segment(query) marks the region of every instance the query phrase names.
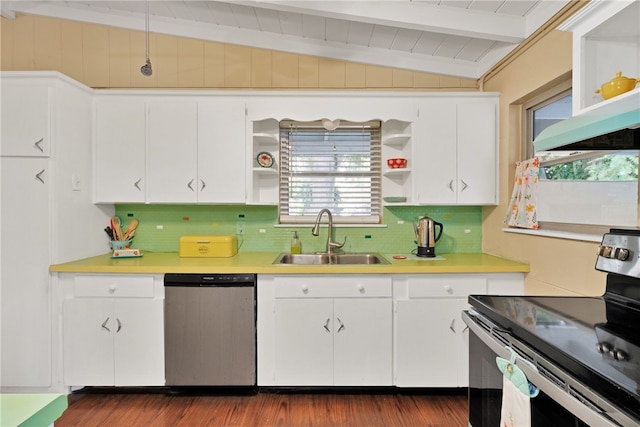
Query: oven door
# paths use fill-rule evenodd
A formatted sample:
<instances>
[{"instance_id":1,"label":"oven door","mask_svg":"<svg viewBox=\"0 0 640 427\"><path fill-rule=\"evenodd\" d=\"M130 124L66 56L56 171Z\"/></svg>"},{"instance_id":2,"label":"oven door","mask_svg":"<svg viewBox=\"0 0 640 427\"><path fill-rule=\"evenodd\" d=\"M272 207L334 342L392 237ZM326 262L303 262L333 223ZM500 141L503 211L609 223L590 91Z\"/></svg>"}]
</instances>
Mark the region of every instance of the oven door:
<instances>
[{"instance_id":1,"label":"oven door","mask_svg":"<svg viewBox=\"0 0 640 427\"><path fill-rule=\"evenodd\" d=\"M526 375L530 382L537 386L540 391L536 397L531 399L531 427L604 426L634 425L633 421L609 406L590 390L565 374L557 367L489 321L483 316L476 313L463 312L463 318L469 329L469 425L473 427L494 427L499 425L500 421L502 398L502 375L496 364L496 357L510 359L511 355L509 347L515 350L519 357L516 364ZM536 369L521 360L535 361ZM606 414L615 414L619 422L615 421ZM568 394L567 389L573 391Z\"/></svg>"}]
</instances>

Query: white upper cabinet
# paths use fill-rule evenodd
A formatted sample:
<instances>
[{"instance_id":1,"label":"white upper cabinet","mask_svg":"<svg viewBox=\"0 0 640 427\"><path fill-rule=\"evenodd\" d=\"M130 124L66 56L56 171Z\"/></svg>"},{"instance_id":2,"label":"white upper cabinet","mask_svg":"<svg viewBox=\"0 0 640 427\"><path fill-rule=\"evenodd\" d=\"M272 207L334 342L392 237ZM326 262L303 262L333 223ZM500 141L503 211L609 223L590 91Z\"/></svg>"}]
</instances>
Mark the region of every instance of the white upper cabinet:
<instances>
[{"instance_id":1,"label":"white upper cabinet","mask_svg":"<svg viewBox=\"0 0 640 427\"><path fill-rule=\"evenodd\" d=\"M489 205L497 203L497 184L498 180L497 157L497 108L498 100L497 96L459 98L456 97L422 100L419 105L419 117L413 126L414 132L413 147L413 191L415 204L445 205L450 204L473 205Z\"/></svg>"},{"instance_id":2,"label":"white upper cabinet","mask_svg":"<svg viewBox=\"0 0 640 427\"><path fill-rule=\"evenodd\" d=\"M173 99L160 102L154 101L148 104L148 173L149 183L147 191L148 201L152 203L167 203L196 202L198 191L201 185L198 179L197 169L198 149L197 129L198 117L196 102Z\"/></svg>"},{"instance_id":3,"label":"white upper cabinet","mask_svg":"<svg viewBox=\"0 0 640 427\"><path fill-rule=\"evenodd\" d=\"M467 205L476 205L497 204L497 184L498 180L497 153L498 142L497 137L497 102L472 104L462 103L457 106L457 161L456 165L457 187L458 192L457 203Z\"/></svg>"},{"instance_id":4,"label":"white upper cabinet","mask_svg":"<svg viewBox=\"0 0 640 427\"><path fill-rule=\"evenodd\" d=\"M112 99L96 102L95 111L96 157L95 168L95 202L144 202L146 198L146 122L146 106L144 102L133 100L119 100Z\"/></svg>"},{"instance_id":5,"label":"white upper cabinet","mask_svg":"<svg viewBox=\"0 0 640 427\"><path fill-rule=\"evenodd\" d=\"M1 129L0 156L7 156L47 157L50 153L50 121L51 115L50 110L52 90L48 85L32 81L18 84L1 84Z\"/></svg>"},{"instance_id":6,"label":"white upper cabinet","mask_svg":"<svg viewBox=\"0 0 640 427\"><path fill-rule=\"evenodd\" d=\"M245 116L244 99L239 97L198 96L192 97L177 95L143 96L136 94L100 97L96 102L95 113L96 168L95 199L96 203L244 203L246 190L245 167Z\"/></svg>"},{"instance_id":7,"label":"white upper cabinet","mask_svg":"<svg viewBox=\"0 0 640 427\"><path fill-rule=\"evenodd\" d=\"M380 120L382 124L382 193L385 204L429 205L489 205L497 203L497 137L498 95L494 93L465 93L405 95L365 94L268 94L241 93L232 96L206 92L191 95L183 93L145 93L123 91L119 93L98 94L95 111L96 166L95 201L99 203L241 203L277 205L279 178L279 122L284 119L311 121L325 118L355 121ZM407 158L408 164L404 169L388 169L386 160L395 157ZM261 167L256 160L258 155L267 152L275 160L270 167Z\"/></svg>"},{"instance_id":8,"label":"white upper cabinet","mask_svg":"<svg viewBox=\"0 0 640 427\"><path fill-rule=\"evenodd\" d=\"M214 102L202 102L198 104L198 202L237 203L245 203L246 199L245 149L245 104L243 100L238 98L216 98Z\"/></svg>"},{"instance_id":9,"label":"white upper cabinet","mask_svg":"<svg viewBox=\"0 0 640 427\"><path fill-rule=\"evenodd\" d=\"M631 91L605 101L601 95L595 92L605 83L616 77L616 73L621 72L623 76L636 79L640 77L640 0L621 0L617 1L592 1L560 28L573 32L573 114L576 115L589 110L594 106L603 103L618 102L621 98L632 97L640 100L640 85Z\"/></svg>"}]
</instances>

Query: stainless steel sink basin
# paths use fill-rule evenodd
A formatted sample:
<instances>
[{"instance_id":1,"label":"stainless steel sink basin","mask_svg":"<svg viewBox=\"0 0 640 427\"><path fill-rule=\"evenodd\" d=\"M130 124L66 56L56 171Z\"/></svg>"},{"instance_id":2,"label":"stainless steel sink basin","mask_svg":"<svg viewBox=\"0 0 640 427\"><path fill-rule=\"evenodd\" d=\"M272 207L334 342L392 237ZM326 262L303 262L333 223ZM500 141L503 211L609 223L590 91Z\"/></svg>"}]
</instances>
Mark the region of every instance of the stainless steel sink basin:
<instances>
[{"instance_id":1,"label":"stainless steel sink basin","mask_svg":"<svg viewBox=\"0 0 640 427\"><path fill-rule=\"evenodd\" d=\"M389 264L389 262L379 254L371 253L356 253L318 254L297 254L283 253L278 256L273 264L302 265L361 265L384 264Z\"/></svg>"}]
</instances>

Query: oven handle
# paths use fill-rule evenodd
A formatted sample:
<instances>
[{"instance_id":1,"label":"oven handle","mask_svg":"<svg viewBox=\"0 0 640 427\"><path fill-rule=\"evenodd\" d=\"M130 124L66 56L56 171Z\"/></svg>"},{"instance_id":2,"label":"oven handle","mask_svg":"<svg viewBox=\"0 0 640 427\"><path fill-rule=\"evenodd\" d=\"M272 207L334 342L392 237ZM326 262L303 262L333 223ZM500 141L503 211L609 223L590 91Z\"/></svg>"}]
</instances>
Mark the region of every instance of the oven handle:
<instances>
[{"instance_id":1,"label":"oven handle","mask_svg":"<svg viewBox=\"0 0 640 427\"><path fill-rule=\"evenodd\" d=\"M544 393L583 421L589 425L595 425L605 427L617 427L621 425L634 425L635 421L629 418L592 393L585 387L567 375L558 375L563 382L568 383L604 409L611 416L615 416L620 425L584 404L570 394L548 379L542 374L525 359L516 358L515 364L524 372L529 381L538 387ZM483 317L475 312L463 311L462 316L463 320L474 334L498 356L508 359L511 355L511 351L479 325L477 318ZM520 350L526 350L527 355L534 361L541 361L546 367L555 365L514 338L509 332L487 320L482 322L490 325L493 330L501 335L507 334L509 343L516 341ZM559 372L554 372L555 376Z\"/></svg>"}]
</instances>

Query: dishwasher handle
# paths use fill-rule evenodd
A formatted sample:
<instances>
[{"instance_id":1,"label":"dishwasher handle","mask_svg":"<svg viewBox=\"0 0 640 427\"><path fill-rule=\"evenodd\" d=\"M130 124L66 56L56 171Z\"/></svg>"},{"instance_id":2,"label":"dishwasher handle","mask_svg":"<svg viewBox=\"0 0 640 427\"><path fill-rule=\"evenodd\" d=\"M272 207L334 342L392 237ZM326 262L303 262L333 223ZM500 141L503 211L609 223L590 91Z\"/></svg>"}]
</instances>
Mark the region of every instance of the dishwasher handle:
<instances>
[{"instance_id":1,"label":"dishwasher handle","mask_svg":"<svg viewBox=\"0 0 640 427\"><path fill-rule=\"evenodd\" d=\"M240 274L236 273L232 274L200 274L178 273L167 273L164 277L164 286L189 287L228 287L251 286L255 286L256 282L256 274Z\"/></svg>"}]
</instances>

